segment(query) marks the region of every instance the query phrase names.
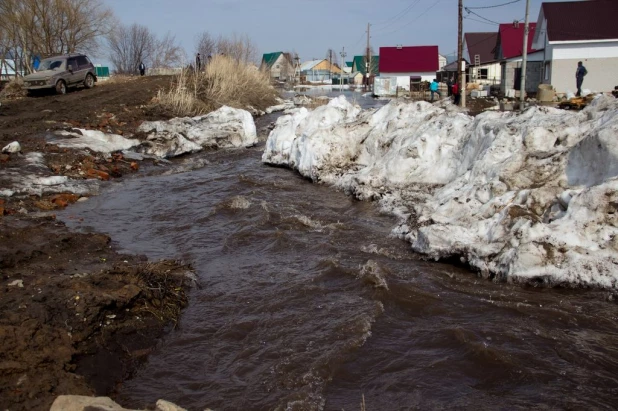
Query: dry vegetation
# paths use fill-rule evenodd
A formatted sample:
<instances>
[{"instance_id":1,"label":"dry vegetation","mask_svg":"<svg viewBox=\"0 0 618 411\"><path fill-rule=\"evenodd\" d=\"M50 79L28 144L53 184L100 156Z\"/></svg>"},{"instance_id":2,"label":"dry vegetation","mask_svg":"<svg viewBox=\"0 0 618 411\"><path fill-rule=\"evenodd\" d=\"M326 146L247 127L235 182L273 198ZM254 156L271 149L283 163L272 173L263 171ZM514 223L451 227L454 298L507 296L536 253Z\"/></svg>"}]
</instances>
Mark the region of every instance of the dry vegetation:
<instances>
[{"instance_id":1,"label":"dry vegetation","mask_svg":"<svg viewBox=\"0 0 618 411\"><path fill-rule=\"evenodd\" d=\"M232 107L245 109L251 107L262 110L269 106L274 105L277 94L271 85L268 75L252 66L232 58L221 56L216 56L206 66L204 72L197 72L190 70L185 70L177 76L170 90L160 91L157 96L157 103L163 108L177 116L192 116L205 114L226 105Z\"/></svg>"},{"instance_id":2,"label":"dry vegetation","mask_svg":"<svg viewBox=\"0 0 618 411\"><path fill-rule=\"evenodd\" d=\"M0 101L6 99L11 99L26 96L26 92L23 86L23 81L21 78L17 78L12 80L5 85L0 91Z\"/></svg>"}]
</instances>

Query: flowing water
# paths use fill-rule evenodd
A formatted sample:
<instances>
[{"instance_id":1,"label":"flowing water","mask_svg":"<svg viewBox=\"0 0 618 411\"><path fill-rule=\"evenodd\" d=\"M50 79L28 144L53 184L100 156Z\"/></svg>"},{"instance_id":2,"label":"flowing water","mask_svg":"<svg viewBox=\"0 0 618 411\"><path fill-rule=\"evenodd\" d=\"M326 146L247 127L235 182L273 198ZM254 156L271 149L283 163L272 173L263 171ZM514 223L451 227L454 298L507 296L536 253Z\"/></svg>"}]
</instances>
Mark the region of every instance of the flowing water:
<instances>
[{"instance_id":1,"label":"flowing water","mask_svg":"<svg viewBox=\"0 0 618 411\"><path fill-rule=\"evenodd\" d=\"M368 410L431 409L523 409L536 408L613 409L618 403L618 305L607 300L608 292L537 288L489 282L460 267L422 260L402 241L388 236L396 220L380 213L372 203L359 202L325 186L313 184L290 170L261 165L262 146L246 150L228 150L194 156L187 160L205 167L182 173L158 173L112 185L109 193L75 205L59 216L71 226L108 233L124 252L146 254L150 259L177 258L193 264L202 287L193 289L178 328L169 333L135 377L122 385L116 399L126 407L142 407L163 397L191 410L252 410L293 409L359 410L363 396ZM85 218L80 223L69 215Z\"/></svg>"}]
</instances>

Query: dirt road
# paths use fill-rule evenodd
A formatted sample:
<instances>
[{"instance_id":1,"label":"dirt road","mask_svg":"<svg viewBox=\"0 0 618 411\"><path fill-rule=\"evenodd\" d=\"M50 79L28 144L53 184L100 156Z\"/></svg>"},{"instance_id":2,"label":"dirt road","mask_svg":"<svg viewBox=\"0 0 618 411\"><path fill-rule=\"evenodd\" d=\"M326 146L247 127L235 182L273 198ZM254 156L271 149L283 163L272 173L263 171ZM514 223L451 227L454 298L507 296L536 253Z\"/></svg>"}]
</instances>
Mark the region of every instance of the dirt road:
<instances>
[{"instance_id":1,"label":"dirt road","mask_svg":"<svg viewBox=\"0 0 618 411\"><path fill-rule=\"evenodd\" d=\"M115 384L128 377L138 364L145 359L167 327L173 325L186 301L185 293L191 282L186 275L192 269L170 261L150 263L143 257L116 254L106 235L73 233L54 219L53 211L79 199L73 194L0 199L0 348L0 405L3 410L47 410L56 396L62 394L107 394L113 391ZM170 77L143 77L122 82L97 85L94 89L73 91L63 96L50 95L1 102L0 111L0 148L12 141L19 141L23 153L42 152L50 175L67 175L77 178L121 179L124 174L138 172L139 166L123 160L119 155L106 159L97 155L61 149L45 142L45 133L52 130L80 127L122 134L132 133L142 120L167 118L166 114L153 111L149 106L158 90L169 85ZM25 165L24 154L3 154L0 158L0 175L19 171ZM97 173L83 173L91 169ZM0 190L4 181L0 177Z\"/></svg>"}]
</instances>

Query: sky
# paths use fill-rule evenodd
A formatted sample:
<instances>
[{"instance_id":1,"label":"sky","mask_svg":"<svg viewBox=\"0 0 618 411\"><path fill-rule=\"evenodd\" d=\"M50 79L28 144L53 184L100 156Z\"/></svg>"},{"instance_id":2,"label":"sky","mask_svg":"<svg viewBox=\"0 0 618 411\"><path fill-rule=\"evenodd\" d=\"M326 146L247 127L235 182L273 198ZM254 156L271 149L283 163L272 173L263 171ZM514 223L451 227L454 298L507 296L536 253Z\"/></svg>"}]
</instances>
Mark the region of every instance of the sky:
<instances>
[{"instance_id":1,"label":"sky","mask_svg":"<svg viewBox=\"0 0 618 411\"><path fill-rule=\"evenodd\" d=\"M440 54L450 57L449 61L456 56L458 28L458 0L102 0L110 7L121 22L127 24L137 23L148 27L160 36L170 32L191 58L195 53L197 36L205 31L216 37L220 35L247 34L257 46L260 54L279 51L292 51L297 53L302 61L325 58L328 49L333 49L339 54L345 47L346 61L351 61L353 55L362 55L366 46L367 23L371 24L371 45L376 54L381 46L439 45ZM469 7L474 14L464 11L464 32L497 31L497 23L508 23L525 18L526 0L464 0L464 7ZM530 0L530 22L537 21L542 0ZM491 6L513 3L498 7Z\"/></svg>"}]
</instances>

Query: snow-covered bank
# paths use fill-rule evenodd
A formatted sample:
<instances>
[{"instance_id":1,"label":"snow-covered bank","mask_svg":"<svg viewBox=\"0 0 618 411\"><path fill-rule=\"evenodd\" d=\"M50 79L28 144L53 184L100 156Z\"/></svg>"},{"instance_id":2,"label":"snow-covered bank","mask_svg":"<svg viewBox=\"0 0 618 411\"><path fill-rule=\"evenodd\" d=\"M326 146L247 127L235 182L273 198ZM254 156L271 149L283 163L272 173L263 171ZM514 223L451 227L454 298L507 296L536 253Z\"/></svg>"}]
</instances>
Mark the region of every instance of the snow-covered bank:
<instances>
[{"instance_id":1,"label":"snow-covered bank","mask_svg":"<svg viewBox=\"0 0 618 411\"><path fill-rule=\"evenodd\" d=\"M143 122L137 131L147 133L147 141L140 146L140 151L148 154L152 154L161 157L173 157L188 153L194 153L209 148L247 147L255 145L257 141L256 127L251 114L247 111L225 106L204 116L179 118L175 118L168 121Z\"/></svg>"},{"instance_id":2,"label":"snow-covered bank","mask_svg":"<svg viewBox=\"0 0 618 411\"><path fill-rule=\"evenodd\" d=\"M393 231L409 241L413 249L436 259L457 256L485 275L515 281L533 280L553 284L572 284L610 288L618 288L618 194L618 144L615 137L618 130L618 102L613 98L600 96L581 113L542 107L529 108L524 114L489 112L472 118L450 104L394 101L376 111L362 111L341 97L313 111L302 110L280 118L269 137L263 157L263 162L291 167L313 180L332 184L362 199L378 199L384 208L401 217L402 223Z\"/></svg>"},{"instance_id":3,"label":"snow-covered bank","mask_svg":"<svg viewBox=\"0 0 618 411\"><path fill-rule=\"evenodd\" d=\"M83 151L89 150L98 153L87 165L83 162L60 168L50 166L43 153L37 152L28 152L21 156L19 142L11 143L11 153L19 159L17 165L0 169L0 197L41 196L58 193L71 193L85 196L99 193L99 180L107 180L112 166L106 162L102 167L97 163L112 159L112 152L123 151L120 161L130 165L125 159L141 161L147 158L156 159L159 164L167 162L163 158L198 152L206 148L227 148L252 146L257 143L256 127L252 117L247 111L224 107L218 110L207 115L193 118L178 118L167 121L143 122L138 131L146 135L146 141L135 138L128 138L95 130L77 129L57 131L53 134L49 133L47 142L60 147ZM202 162L198 162L190 167L203 166ZM131 164L132 169L138 170L138 165ZM175 169L186 170L186 166ZM90 156L91 152L87 151L85 155Z\"/></svg>"}]
</instances>

